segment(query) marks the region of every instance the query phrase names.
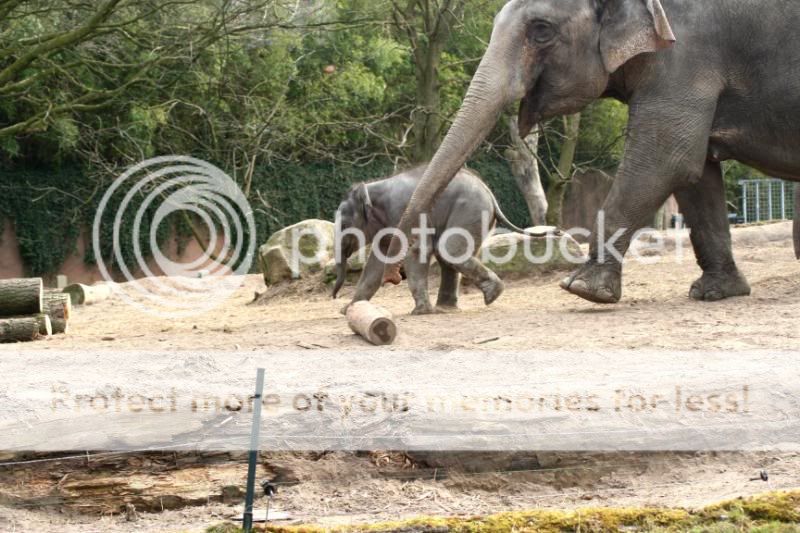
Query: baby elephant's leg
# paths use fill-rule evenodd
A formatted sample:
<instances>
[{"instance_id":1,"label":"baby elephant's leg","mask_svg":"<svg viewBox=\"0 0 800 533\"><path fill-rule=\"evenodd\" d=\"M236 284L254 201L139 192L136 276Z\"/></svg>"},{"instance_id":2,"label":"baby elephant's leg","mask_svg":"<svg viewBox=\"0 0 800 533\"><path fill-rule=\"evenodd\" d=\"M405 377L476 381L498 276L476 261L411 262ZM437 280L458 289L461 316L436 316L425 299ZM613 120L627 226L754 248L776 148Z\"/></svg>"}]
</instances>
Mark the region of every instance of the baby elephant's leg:
<instances>
[{"instance_id":1,"label":"baby elephant's leg","mask_svg":"<svg viewBox=\"0 0 800 533\"><path fill-rule=\"evenodd\" d=\"M356 287L355 294L351 303L342 310L343 315L349 306L359 301L367 301L371 300L380 288L382 283L384 265L373 251L367 261Z\"/></svg>"},{"instance_id":2,"label":"baby elephant's leg","mask_svg":"<svg viewBox=\"0 0 800 533\"><path fill-rule=\"evenodd\" d=\"M490 270L474 256L469 254L476 252L476 245L480 247L480 242L467 243L462 235L454 235L439 243L439 255L443 261L447 263L458 272L476 284L484 294L485 305L490 305L496 301L504 291L504 284L496 274Z\"/></svg>"},{"instance_id":3,"label":"baby elephant's leg","mask_svg":"<svg viewBox=\"0 0 800 533\"><path fill-rule=\"evenodd\" d=\"M436 311L430 303L428 281L428 275L431 258L430 247L425 250L421 250L418 243L410 251L405 266L410 290L415 301L415 308L412 314L417 315L433 314Z\"/></svg>"},{"instance_id":4,"label":"baby elephant's leg","mask_svg":"<svg viewBox=\"0 0 800 533\"><path fill-rule=\"evenodd\" d=\"M437 309L444 311L452 311L458 309L458 301L460 286L460 274L452 267L440 259L439 264L441 271L441 282L438 294L437 305Z\"/></svg>"}]
</instances>

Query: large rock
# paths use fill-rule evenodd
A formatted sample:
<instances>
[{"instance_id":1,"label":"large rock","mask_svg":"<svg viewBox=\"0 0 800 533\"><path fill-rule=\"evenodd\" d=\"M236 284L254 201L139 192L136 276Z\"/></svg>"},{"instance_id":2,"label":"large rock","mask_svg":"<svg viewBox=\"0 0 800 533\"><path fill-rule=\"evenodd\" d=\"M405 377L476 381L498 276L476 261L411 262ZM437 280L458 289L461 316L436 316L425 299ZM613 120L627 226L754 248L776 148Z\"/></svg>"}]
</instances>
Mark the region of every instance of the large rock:
<instances>
[{"instance_id":1,"label":"large rock","mask_svg":"<svg viewBox=\"0 0 800 533\"><path fill-rule=\"evenodd\" d=\"M363 252L360 251L353 254L348 258L348 272L347 281L352 283L357 281L360 277L370 256L371 252L371 245L367 245ZM323 279L326 285L334 283L337 277L335 254L324 266L323 270L324 274Z\"/></svg>"},{"instance_id":2,"label":"large rock","mask_svg":"<svg viewBox=\"0 0 800 533\"><path fill-rule=\"evenodd\" d=\"M482 248L481 257L485 265L502 277L511 277L522 275L539 274L562 270L569 271L573 270L583 261L584 255L578 243L569 235L550 234L546 236L537 236L523 235L516 233L505 233L495 235L486 240ZM486 255L487 249L491 256Z\"/></svg>"},{"instance_id":3,"label":"large rock","mask_svg":"<svg viewBox=\"0 0 800 533\"><path fill-rule=\"evenodd\" d=\"M258 259L260 269L267 285L273 285L283 281L302 278L306 274L319 272L334 256L334 245L335 225L331 222L313 219L304 221L276 232L269 239L259 250Z\"/></svg>"}]
</instances>

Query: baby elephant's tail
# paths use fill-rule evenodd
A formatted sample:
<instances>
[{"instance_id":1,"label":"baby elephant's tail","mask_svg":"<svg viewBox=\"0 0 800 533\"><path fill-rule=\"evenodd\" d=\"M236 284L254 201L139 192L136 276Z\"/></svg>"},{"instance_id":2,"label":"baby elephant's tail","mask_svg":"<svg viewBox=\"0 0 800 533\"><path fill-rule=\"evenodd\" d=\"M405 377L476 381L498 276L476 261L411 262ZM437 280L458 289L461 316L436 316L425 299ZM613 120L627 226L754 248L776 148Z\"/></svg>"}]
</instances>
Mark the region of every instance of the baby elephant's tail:
<instances>
[{"instance_id":1,"label":"baby elephant's tail","mask_svg":"<svg viewBox=\"0 0 800 533\"><path fill-rule=\"evenodd\" d=\"M545 236L559 233L557 229L553 227L539 227L526 230L519 227L510 222L502 210L496 198L493 193L489 190L494 206L496 220L503 226L517 233L537 237L543 237Z\"/></svg>"},{"instance_id":2,"label":"baby elephant's tail","mask_svg":"<svg viewBox=\"0 0 800 533\"><path fill-rule=\"evenodd\" d=\"M517 233L528 234L524 229L520 228L509 221L505 214L503 212L494 194L492 194L492 198L494 206L495 213L495 217L498 222L505 227Z\"/></svg>"}]
</instances>

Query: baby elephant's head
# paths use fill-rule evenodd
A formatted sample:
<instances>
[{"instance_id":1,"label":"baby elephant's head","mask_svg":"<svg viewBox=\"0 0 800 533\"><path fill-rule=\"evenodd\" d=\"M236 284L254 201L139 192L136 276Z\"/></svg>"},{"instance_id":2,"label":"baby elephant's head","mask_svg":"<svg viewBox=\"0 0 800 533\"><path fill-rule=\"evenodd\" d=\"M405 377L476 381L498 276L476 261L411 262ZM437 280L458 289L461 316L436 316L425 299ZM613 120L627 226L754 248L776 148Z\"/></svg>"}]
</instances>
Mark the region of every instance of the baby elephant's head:
<instances>
[{"instance_id":1,"label":"baby elephant's head","mask_svg":"<svg viewBox=\"0 0 800 533\"><path fill-rule=\"evenodd\" d=\"M337 279L333 291L333 297L336 298L346 279L347 271L347 261L350 256L368 244L368 240L383 227L383 220L382 211L374 206L369 191L367 184L361 183L352 187L345 198L340 204L336 213L335 244Z\"/></svg>"}]
</instances>

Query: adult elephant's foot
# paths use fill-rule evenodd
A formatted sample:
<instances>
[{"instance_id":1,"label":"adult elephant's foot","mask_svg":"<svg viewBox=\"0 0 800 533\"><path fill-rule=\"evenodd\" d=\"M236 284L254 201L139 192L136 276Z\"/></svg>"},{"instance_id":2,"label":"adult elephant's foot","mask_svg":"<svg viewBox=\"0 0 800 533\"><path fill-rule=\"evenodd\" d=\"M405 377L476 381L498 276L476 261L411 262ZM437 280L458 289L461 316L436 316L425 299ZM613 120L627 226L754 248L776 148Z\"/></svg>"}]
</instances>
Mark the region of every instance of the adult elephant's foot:
<instances>
[{"instance_id":1,"label":"adult elephant's foot","mask_svg":"<svg viewBox=\"0 0 800 533\"><path fill-rule=\"evenodd\" d=\"M442 314L448 314L457 313L461 311L459 307L456 305L438 303L436 306L436 312Z\"/></svg>"},{"instance_id":2,"label":"adult elephant's foot","mask_svg":"<svg viewBox=\"0 0 800 533\"><path fill-rule=\"evenodd\" d=\"M588 263L562 281L560 285L566 291L592 302L602 304L611 304L618 303L621 298L621 271L619 265L607 265Z\"/></svg>"},{"instance_id":3,"label":"adult elephant's foot","mask_svg":"<svg viewBox=\"0 0 800 533\"><path fill-rule=\"evenodd\" d=\"M485 305L489 306L497 300L501 296L505 289L504 284L494 272L489 271L489 275L488 279L478 284L479 288L483 292L484 296Z\"/></svg>"},{"instance_id":4,"label":"adult elephant's foot","mask_svg":"<svg viewBox=\"0 0 800 533\"><path fill-rule=\"evenodd\" d=\"M751 289L745 277L736 269L732 272L718 272L714 273L708 272L704 273L702 277L693 283L689 294L692 299L709 302L718 301L731 297L742 296L749 296L751 293Z\"/></svg>"}]
</instances>

